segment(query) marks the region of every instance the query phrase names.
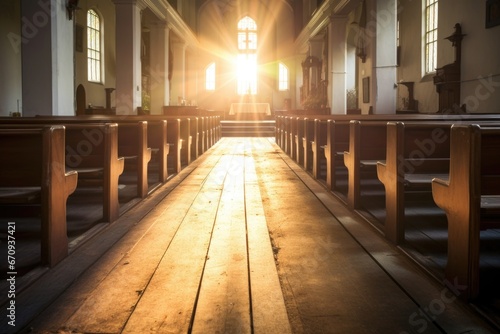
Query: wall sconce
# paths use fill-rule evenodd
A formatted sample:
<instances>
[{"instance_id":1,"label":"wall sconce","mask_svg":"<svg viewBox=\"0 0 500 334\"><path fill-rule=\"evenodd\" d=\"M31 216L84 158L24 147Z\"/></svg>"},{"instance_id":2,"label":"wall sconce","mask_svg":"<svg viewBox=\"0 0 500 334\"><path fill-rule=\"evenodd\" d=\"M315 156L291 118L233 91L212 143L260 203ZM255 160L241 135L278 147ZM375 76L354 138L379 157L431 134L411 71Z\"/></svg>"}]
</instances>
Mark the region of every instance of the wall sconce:
<instances>
[{"instance_id":1,"label":"wall sconce","mask_svg":"<svg viewBox=\"0 0 500 334\"><path fill-rule=\"evenodd\" d=\"M68 15L69 20L72 20L74 11L78 9L79 9L78 4L79 0L68 0L67 3L66 7Z\"/></svg>"},{"instance_id":2,"label":"wall sconce","mask_svg":"<svg viewBox=\"0 0 500 334\"><path fill-rule=\"evenodd\" d=\"M366 51L364 38L365 38L364 32L358 39L356 49L356 56L357 56L361 59L362 63L365 63L366 61Z\"/></svg>"}]
</instances>

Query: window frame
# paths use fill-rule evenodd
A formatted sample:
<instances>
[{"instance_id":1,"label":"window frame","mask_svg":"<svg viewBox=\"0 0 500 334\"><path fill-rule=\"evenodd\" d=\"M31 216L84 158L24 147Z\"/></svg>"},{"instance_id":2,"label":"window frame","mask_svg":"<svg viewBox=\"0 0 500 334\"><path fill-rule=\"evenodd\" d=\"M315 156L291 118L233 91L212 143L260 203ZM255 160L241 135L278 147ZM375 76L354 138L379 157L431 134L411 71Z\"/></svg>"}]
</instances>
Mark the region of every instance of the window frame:
<instances>
[{"instance_id":1,"label":"window frame","mask_svg":"<svg viewBox=\"0 0 500 334\"><path fill-rule=\"evenodd\" d=\"M103 27L102 16L94 9L92 8L87 11L87 60L87 79L89 82L102 84L104 82L103 69L103 32L102 25ZM98 19L96 23L90 21L90 15L92 15L94 19Z\"/></svg>"},{"instance_id":2,"label":"window frame","mask_svg":"<svg viewBox=\"0 0 500 334\"><path fill-rule=\"evenodd\" d=\"M289 91L290 87L290 79L289 81L290 76L289 74L290 72L288 66L281 62L279 62L278 65L278 90L281 91Z\"/></svg>"},{"instance_id":3,"label":"window frame","mask_svg":"<svg viewBox=\"0 0 500 334\"><path fill-rule=\"evenodd\" d=\"M238 95L257 95L257 61L258 33L258 27L255 20L247 15L237 21L237 40L238 54L236 58L237 74L237 83L236 87Z\"/></svg>"},{"instance_id":4,"label":"window frame","mask_svg":"<svg viewBox=\"0 0 500 334\"><path fill-rule=\"evenodd\" d=\"M214 62L210 62L212 63L209 63L205 70L205 90L208 91L215 91L216 87L216 63Z\"/></svg>"},{"instance_id":5,"label":"window frame","mask_svg":"<svg viewBox=\"0 0 500 334\"><path fill-rule=\"evenodd\" d=\"M423 74L426 75L432 74L436 72L437 63L438 41L438 0L426 0L422 3L424 4L423 17Z\"/></svg>"}]
</instances>

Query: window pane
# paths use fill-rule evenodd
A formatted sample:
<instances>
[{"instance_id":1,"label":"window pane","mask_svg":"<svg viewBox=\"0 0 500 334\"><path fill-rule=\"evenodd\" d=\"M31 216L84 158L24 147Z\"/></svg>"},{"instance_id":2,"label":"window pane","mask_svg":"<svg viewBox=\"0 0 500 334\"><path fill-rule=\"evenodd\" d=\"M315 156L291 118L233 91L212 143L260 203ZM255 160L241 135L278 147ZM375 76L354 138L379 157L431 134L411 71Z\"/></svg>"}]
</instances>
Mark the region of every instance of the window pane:
<instances>
[{"instance_id":1,"label":"window pane","mask_svg":"<svg viewBox=\"0 0 500 334\"><path fill-rule=\"evenodd\" d=\"M288 69L284 64L280 63L279 66L279 90L281 91L288 90Z\"/></svg>"},{"instance_id":2,"label":"window pane","mask_svg":"<svg viewBox=\"0 0 500 334\"><path fill-rule=\"evenodd\" d=\"M244 32L238 32L238 49L242 50L246 50L247 49L246 40L246 33Z\"/></svg>"},{"instance_id":3,"label":"window pane","mask_svg":"<svg viewBox=\"0 0 500 334\"><path fill-rule=\"evenodd\" d=\"M257 32L256 34L257 27L256 22L248 16L246 16L238 22L238 30L237 34L238 42L238 48L240 52L237 57L237 92L241 95L249 94L253 95L257 93L257 57L256 53L257 47Z\"/></svg>"},{"instance_id":4,"label":"window pane","mask_svg":"<svg viewBox=\"0 0 500 334\"><path fill-rule=\"evenodd\" d=\"M93 10L89 10L87 13L87 38L88 76L88 80L95 82L101 82L101 46L100 19L96 12Z\"/></svg>"},{"instance_id":5,"label":"window pane","mask_svg":"<svg viewBox=\"0 0 500 334\"><path fill-rule=\"evenodd\" d=\"M248 33L248 49L255 50L257 49L257 34L255 33Z\"/></svg>"},{"instance_id":6,"label":"window pane","mask_svg":"<svg viewBox=\"0 0 500 334\"><path fill-rule=\"evenodd\" d=\"M210 90L211 91L215 90L215 63L211 63L207 68L206 73L206 90Z\"/></svg>"},{"instance_id":7,"label":"window pane","mask_svg":"<svg viewBox=\"0 0 500 334\"><path fill-rule=\"evenodd\" d=\"M238 30L257 30L257 26L255 21L249 17L247 16L243 18L238 22Z\"/></svg>"},{"instance_id":8,"label":"window pane","mask_svg":"<svg viewBox=\"0 0 500 334\"><path fill-rule=\"evenodd\" d=\"M438 17L438 0L426 0L425 19L425 25L426 29L424 38L425 44L425 72L430 73L435 71L437 64L437 39Z\"/></svg>"},{"instance_id":9,"label":"window pane","mask_svg":"<svg viewBox=\"0 0 500 334\"><path fill-rule=\"evenodd\" d=\"M248 55L244 54L238 55L237 67L238 85L237 90L238 94L242 95L249 94L253 95L257 93L257 71L256 54L250 54Z\"/></svg>"}]
</instances>

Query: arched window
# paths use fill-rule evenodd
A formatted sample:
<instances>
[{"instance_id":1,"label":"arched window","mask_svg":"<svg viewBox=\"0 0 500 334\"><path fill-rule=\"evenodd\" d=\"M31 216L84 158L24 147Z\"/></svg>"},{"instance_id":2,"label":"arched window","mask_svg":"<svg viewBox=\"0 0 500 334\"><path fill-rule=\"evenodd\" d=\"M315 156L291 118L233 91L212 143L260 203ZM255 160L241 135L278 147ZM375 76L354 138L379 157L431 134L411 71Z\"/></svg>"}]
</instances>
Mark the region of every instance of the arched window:
<instances>
[{"instance_id":1,"label":"arched window","mask_svg":"<svg viewBox=\"0 0 500 334\"><path fill-rule=\"evenodd\" d=\"M216 67L215 63L210 63L206 69L205 74L205 87L207 91L214 91L215 89L215 71Z\"/></svg>"},{"instance_id":2,"label":"arched window","mask_svg":"<svg viewBox=\"0 0 500 334\"><path fill-rule=\"evenodd\" d=\"M88 74L88 81L102 83L102 66L101 43L102 34L101 29L101 20L99 16L96 11L90 9L87 13L87 52Z\"/></svg>"},{"instance_id":3,"label":"arched window","mask_svg":"<svg viewBox=\"0 0 500 334\"><path fill-rule=\"evenodd\" d=\"M257 26L255 21L247 16L238 21L238 46L237 69L237 76L238 80L237 91L239 95L255 95L257 91Z\"/></svg>"},{"instance_id":4,"label":"arched window","mask_svg":"<svg viewBox=\"0 0 500 334\"><path fill-rule=\"evenodd\" d=\"M280 91L285 91L289 89L289 71L287 66L282 63L279 63L279 74L278 87Z\"/></svg>"}]
</instances>

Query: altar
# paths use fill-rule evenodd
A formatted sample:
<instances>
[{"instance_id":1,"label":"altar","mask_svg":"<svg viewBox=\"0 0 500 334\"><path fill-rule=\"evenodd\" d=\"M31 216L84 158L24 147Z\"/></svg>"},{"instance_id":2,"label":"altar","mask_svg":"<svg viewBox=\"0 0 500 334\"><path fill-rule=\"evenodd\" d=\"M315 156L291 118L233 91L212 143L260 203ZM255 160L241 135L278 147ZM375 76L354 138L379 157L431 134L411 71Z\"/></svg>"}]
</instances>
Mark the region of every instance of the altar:
<instances>
[{"instance_id":1,"label":"altar","mask_svg":"<svg viewBox=\"0 0 500 334\"><path fill-rule=\"evenodd\" d=\"M232 103L230 107L229 114L229 115L244 114L252 113L256 114L260 114L271 115L271 111L269 103Z\"/></svg>"}]
</instances>

